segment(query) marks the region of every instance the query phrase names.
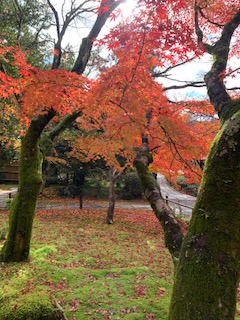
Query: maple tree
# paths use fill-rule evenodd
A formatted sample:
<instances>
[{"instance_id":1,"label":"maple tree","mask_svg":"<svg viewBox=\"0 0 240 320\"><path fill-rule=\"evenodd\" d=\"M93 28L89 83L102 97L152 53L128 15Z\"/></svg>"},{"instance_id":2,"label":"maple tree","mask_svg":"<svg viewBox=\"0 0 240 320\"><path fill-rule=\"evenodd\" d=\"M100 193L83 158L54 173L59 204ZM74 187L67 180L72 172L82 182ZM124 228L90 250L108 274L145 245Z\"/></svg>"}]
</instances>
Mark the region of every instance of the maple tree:
<instances>
[{"instance_id":1,"label":"maple tree","mask_svg":"<svg viewBox=\"0 0 240 320\"><path fill-rule=\"evenodd\" d=\"M173 258L176 276L169 316L170 320L180 319L234 319L237 286L239 279L239 202L237 193L239 189L239 152L238 148L239 132L239 100L227 93L224 84L224 78L228 73L233 74L233 70L226 71L228 59L239 51L238 47L234 46L229 57L230 44L233 34L238 37L237 28L240 22L239 11L237 0L224 3L224 11L222 1L210 1L175 0L156 3L149 1L139 2L139 9L143 8L131 24L122 24L111 32L107 40L109 48L113 50L118 59L117 65L103 72L97 81L91 84L90 91L87 79L82 77L76 80L76 88L69 87L65 80L68 76L60 70L54 75L64 75L60 89L51 73L39 71L39 78L47 79L51 89L57 96L59 104L66 108L65 104L71 102L72 112L79 99L82 103L83 91L87 91L88 105L93 108L83 108L81 127L89 130L89 124L101 129L104 145L110 146L113 140L113 150L119 149L123 155L127 152L133 157L145 194L164 229L166 244ZM162 167L165 172L181 170L185 174L192 172L186 168L192 165L191 160L205 155L210 139L198 139L204 127L197 121L190 121L192 113L204 114L203 107L208 110L207 104L199 103L175 104L168 101L162 86L154 81L151 74L155 68L171 67L180 60L188 60L192 54L200 56L206 51L214 57L212 68L205 77L209 97L222 123L222 129L214 142L206 163L203 181L188 232L184 239L178 222L162 197L158 185L149 172L149 166L153 161L153 156L148 151L158 150L157 165ZM37 119L32 120L23 141L27 141L32 131L38 134L35 144L22 149L22 159L26 159L27 149L36 151L39 137L46 124L50 122L56 114L51 94L43 99L48 109L41 112L33 100L32 108L41 113ZM12 87L4 85L10 80L3 74L3 93L7 98L14 93L19 95L18 85L25 89L24 78L29 79L37 86L36 72L21 61L21 69L27 71L20 80L13 81ZM88 60L91 44L88 40L82 43L86 51L81 62L77 59L72 71L82 74L82 63ZM22 200L30 195L26 192L34 181L34 203L38 194L40 179L36 181L29 179L23 189L19 189ZM35 178L39 178L40 164L39 158L36 166L33 161L30 168ZM54 61L56 70L59 66L60 51L56 45ZM69 97L65 92L75 93L75 89L79 95ZM17 206L17 199L12 208L11 215ZM74 85L74 75L69 76ZM4 246L3 255L8 251ZM136 157L133 148L138 150ZM21 232L16 235L22 239ZM195 30L198 41L194 38ZM26 259L25 248L23 257Z\"/></svg>"},{"instance_id":2,"label":"maple tree","mask_svg":"<svg viewBox=\"0 0 240 320\"><path fill-rule=\"evenodd\" d=\"M118 56L118 64L102 75L100 82L105 86L97 86L98 93L94 95L97 105L95 117L99 109L98 119L105 118L105 132L122 141L126 139L128 145L140 147L134 162L146 196L164 229L166 245L172 255L176 270L175 281L169 315L169 319L234 319L236 306L236 297L239 280L239 167L239 99L236 91L230 95L226 90L224 82L227 75L231 75L238 70L226 70L229 59L238 53L239 47L235 45L231 47L231 38L239 36L240 12L236 1L222 3L222 1L176 1L169 6L175 13L170 29L164 23L160 26L152 10L144 10L148 15L146 24L142 23L144 14L134 21L133 25L123 25L112 33L114 40L110 46ZM163 169L169 161L169 153L173 155L174 160L194 159L194 149L198 155L203 155L205 141L199 141L199 133L205 131L204 126L195 126L186 121L186 108L191 111L191 106L182 104L178 107L169 103L163 94L160 86L152 81L149 71L159 63L152 51L158 41L161 68L164 60L174 63L176 56L183 59L190 50L199 55L206 52L214 56L211 69L204 78L210 100L221 121L222 127L213 143L206 162L203 179L187 235L183 237L180 227L173 213L163 200L158 185L147 169L154 159L149 152L155 136L164 144L160 144L162 153L159 159L163 160ZM178 33L170 33L173 28L177 29L178 18L182 23L179 28L183 35L178 41L174 38ZM198 48L189 44L189 32L193 36L196 31ZM166 18L168 10L164 13L161 6L161 24ZM195 21L195 31L187 26L193 26ZM170 49L174 43L172 56ZM153 31L154 37L148 39ZM152 9L153 3L147 3ZM151 126L155 129L151 133ZM149 91L145 91L146 86Z\"/></svg>"},{"instance_id":3,"label":"maple tree","mask_svg":"<svg viewBox=\"0 0 240 320\"><path fill-rule=\"evenodd\" d=\"M167 64L183 58L183 54L180 49L178 57L172 57L177 53L165 55L162 62L153 53L157 45L161 44L160 39L155 41L156 32L151 33L152 24L148 20L149 16L145 17L145 10L142 17L134 19L132 25L123 23L113 30L111 38L107 37L106 42L109 48L113 49L117 63L111 68L105 68L93 86L89 98L89 102L93 108L94 112L90 109L86 109L83 116L78 119L78 124L81 129L85 130L85 134L75 141L71 155L80 158L83 154L90 160L100 156L105 158L110 168L117 168L122 171L116 156L118 154L126 160L125 166L132 166L136 155L136 148L140 149L143 135L147 134L149 147L154 155L153 172L159 170L168 176L177 177L180 172L191 180L201 178L201 169L195 166L192 160L204 158L217 128L217 121L206 120L208 116L213 116L213 108L206 102L198 102L170 103L164 93L164 88L154 80L150 71L157 66ZM168 39L163 38L163 54L169 47ZM204 121L200 122L201 114L205 112ZM165 26L171 30L172 26ZM205 139L200 139L203 134Z\"/></svg>"},{"instance_id":4,"label":"maple tree","mask_svg":"<svg viewBox=\"0 0 240 320\"><path fill-rule=\"evenodd\" d=\"M214 141L205 166L204 175L188 233L184 239L178 225L171 211L164 203L157 184L148 172L148 166L152 161L152 157L149 153L149 143L147 134L143 134L143 148L135 160L135 164L142 182L146 196L151 204L165 231L165 240L175 262L176 272L172 301L169 314L169 319L199 319L234 319L235 313L237 288L239 281L239 251L238 247L239 239L239 203L237 194L239 190L239 151L237 147L239 139L239 100L236 94L231 96L227 93L224 83L225 74L230 73L226 69L228 58L235 54L238 49L235 45L229 56L230 42L233 36L238 36L237 28L240 22L239 5L234 1L225 4L224 12L221 16L221 26L219 20L219 9L223 2L200 1L189 7L194 14L196 31L199 48L213 56L213 62L211 70L206 74L205 79L210 99L222 123L222 128ZM207 39L208 32L212 32L216 37L210 37L210 44ZM228 199L225 198L227 192Z\"/></svg>"},{"instance_id":5,"label":"maple tree","mask_svg":"<svg viewBox=\"0 0 240 320\"><path fill-rule=\"evenodd\" d=\"M24 122L26 130L23 132L20 156L19 183L18 190L10 211L10 226L8 236L1 253L1 261L22 261L28 259L29 253L31 234L35 208L42 181L42 160L47 149L51 147L52 141L73 121L78 117L84 106L89 88L89 81L81 75L85 69L91 53L93 42L98 35L108 18L120 3L120 1L99 2L87 8L82 4L76 4L73 0L62 24L57 11L50 0L46 1L53 14L57 29L57 40L55 44L53 62L51 70L42 70L34 68L27 63L22 52L16 47L6 47L3 41L0 51L2 64L10 64L15 71L15 76L10 75L5 72L1 72L1 96L6 99L15 100L20 117ZM75 19L86 12L95 12L96 19L87 37L83 38L80 49L70 73L60 68L63 50L62 40L67 29ZM42 133L50 122L57 124L50 132Z\"/></svg>"}]
</instances>

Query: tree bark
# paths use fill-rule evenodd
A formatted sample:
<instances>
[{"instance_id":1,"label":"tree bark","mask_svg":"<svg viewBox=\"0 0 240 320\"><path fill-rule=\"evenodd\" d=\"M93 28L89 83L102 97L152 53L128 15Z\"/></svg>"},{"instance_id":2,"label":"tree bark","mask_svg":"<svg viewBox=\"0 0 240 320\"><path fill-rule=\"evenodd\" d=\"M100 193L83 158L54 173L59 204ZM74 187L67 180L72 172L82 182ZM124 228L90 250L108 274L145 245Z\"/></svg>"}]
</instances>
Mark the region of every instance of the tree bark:
<instances>
[{"instance_id":1,"label":"tree bark","mask_svg":"<svg viewBox=\"0 0 240 320\"><path fill-rule=\"evenodd\" d=\"M83 38L82 41L76 61L72 70L72 71L77 73L78 74L82 74L84 71L86 67L88 60L89 60L91 51L95 40L99 34L102 28L105 24L107 20L110 16L113 11L120 5L121 1L121 0L111 0L107 1L101 1L97 18L92 28L87 37ZM108 6L108 10L106 12L104 8L105 7Z\"/></svg>"},{"instance_id":2,"label":"tree bark","mask_svg":"<svg viewBox=\"0 0 240 320\"><path fill-rule=\"evenodd\" d=\"M180 254L180 259L176 269L174 285L168 320L201 320L205 319L212 320L235 320L237 290L239 282L240 262L240 145L240 100L232 100L227 93L221 76L226 67L228 57L230 41L234 31L240 23L240 11L225 26L219 39L214 46L204 45L208 52L213 55L214 61L211 70L206 74L205 79L210 100L219 116L222 124L222 128L213 142L211 149L204 167L203 177L187 235L183 242ZM197 15L195 11L196 31L200 44L203 37L197 21Z\"/></svg>"},{"instance_id":3,"label":"tree bark","mask_svg":"<svg viewBox=\"0 0 240 320\"><path fill-rule=\"evenodd\" d=\"M198 320L206 319L211 320L233 320L235 316L237 288L239 283L240 239L240 146L240 112L232 120L227 123L215 139L210 153L206 162L202 184L193 213L189 230L183 242L179 263L177 268L170 311L169 320L187 320L191 319Z\"/></svg>"},{"instance_id":4,"label":"tree bark","mask_svg":"<svg viewBox=\"0 0 240 320\"><path fill-rule=\"evenodd\" d=\"M8 262L12 261L15 262L28 260L32 228L36 204L42 182L42 168L43 154L40 148L40 140L41 134L46 125L55 115L55 111L50 110L48 114L39 117L31 122L31 124L26 134L22 139L19 169L19 182L17 194L11 206L10 211L9 230L6 242L5 242L0 255L1 261Z\"/></svg>"},{"instance_id":5,"label":"tree bark","mask_svg":"<svg viewBox=\"0 0 240 320\"><path fill-rule=\"evenodd\" d=\"M108 224L113 224L114 213L116 200L115 188L115 184L117 180L118 180L122 173L123 172L117 173L117 171L112 165L109 169L109 184L110 182L109 190L109 194L108 201L109 199L108 209L105 221L107 225Z\"/></svg>"},{"instance_id":6,"label":"tree bark","mask_svg":"<svg viewBox=\"0 0 240 320\"><path fill-rule=\"evenodd\" d=\"M148 151L148 141L147 136L143 136L143 143L142 150L138 154L134 162L134 166L136 167L139 178L140 179L144 194L149 202L152 208L164 231L165 244L169 251L172 257L174 265L176 265L178 261L183 238L183 235L180 227L171 208L167 205L161 194L159 185L157 181L149 171L148 166L153 160L151 155Z\"/></svg>"}]
</instances>

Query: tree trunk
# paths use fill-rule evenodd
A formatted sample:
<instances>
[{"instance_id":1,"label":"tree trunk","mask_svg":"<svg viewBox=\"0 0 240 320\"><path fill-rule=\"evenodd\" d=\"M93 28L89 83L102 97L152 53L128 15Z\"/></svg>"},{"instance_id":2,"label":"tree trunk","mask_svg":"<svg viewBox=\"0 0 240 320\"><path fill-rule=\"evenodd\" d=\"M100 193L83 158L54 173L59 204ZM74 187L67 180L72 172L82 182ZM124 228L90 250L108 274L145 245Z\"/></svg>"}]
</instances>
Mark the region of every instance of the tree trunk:
<instances>
[{"instance_id":1,"label":"tree trunk","mask_svg":"<svg viewBox=\"0 0 240 320\"><path fill-rule=\"evenodd\" d=\"M42 164L43 156L39 144L42 131L45 126L55 114L55 111L50 111L48 115L44 116L40 116L37 120L32 121L30 126L26 134L22 139L19 169L19 182L17 194L11 206L10 212L9 231L7 239L1 252L1 260L5 262L15 261L14 262L27 260L29 256L30 244L32 227L37 199L39 194L42 182Z\"/></svg>"},{"instance_id":2,"label":"tree trunk","mask_svg":"<svg viewBox=\"0 0 240 320\"><path fill-rule=\"evenodd\" d=\"M213 63L211 69L205 76L205 80L210 100L221 120L222 128L213 143L209 155L205 164L201 186L194 209L188 232L182 244L179 263L176 268L175 279L168 320L201 320L205 319L212 320L231 320L235 319L237 288L239 283L240 239L240 118L240 100L232 100L226 91L221 74L226 70L231 39L234 32L240 23L240 11L225 25L218 41L213 45L203 43L203 33L198 23L198 15L199 7L195 4L195 27L198 40L213 57Z\"/></svg>"},{"instance_id":3,"label":"tree trunk","mask_svg":"<svg viewBox=\"0 0 240 320\"><path fill-rule=\"evenodd\" d=\"M216 138L213 144L205 166L203 179L188 233L183 242L179 263L177 268L170 311L169 320L187 320L191 319L198 320L230 320L235 318L236 295L239 281L240 240L240 129L240 112L226 124Z\"/></svg>"},{"instance_id":4,"label":"tree trunk","mask_svg":"<svg viewBox=\"0 0 240 320\"><path fill-rule=\"evenodd\" d=\"M179 258L179 255L183 237L183 235L180 227L171 208L166 204L161 194L159 185L157 181L149 171L148 168L149 165L153 160L151 155L148 151L148 141L147 136L143 136L143 145L142 149L137 156L134 162L142 187L143 191L153 210L157 218L163 227L165 240L165 244L169 251L172 257L175 266Z\"/></svg>"},{"instance_id":5,"label":"tree trunk","mask_svg":"<svg viewBox=\"0 0 240 320\"><path fill-rule=\"evenodd\" d=\"M113 224L114 211L115 207L116 200L115 187L116 180L120 177L121 173L117 173L117 171L112 165L109 169L109 184L110 182L109 190L109 194L108 201L109 199L108 209L105 222L107 223L105 224Z\"/></svg>"}]
</instances>

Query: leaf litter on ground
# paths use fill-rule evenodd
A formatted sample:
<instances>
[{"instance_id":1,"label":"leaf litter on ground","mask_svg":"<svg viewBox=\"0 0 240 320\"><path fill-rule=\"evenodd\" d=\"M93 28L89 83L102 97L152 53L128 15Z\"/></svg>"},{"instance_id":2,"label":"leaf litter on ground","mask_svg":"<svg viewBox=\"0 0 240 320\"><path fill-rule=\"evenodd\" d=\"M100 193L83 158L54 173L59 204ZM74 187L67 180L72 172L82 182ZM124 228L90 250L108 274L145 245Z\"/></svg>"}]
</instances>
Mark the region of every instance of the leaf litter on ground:
<instances>
[{"instance_id":1,"label":"leaf litter on ground","mask_svg":"<svg viewBox=\"0 0 240 320\"><path fill-rule=\"evenodd\" d=\"M115 222L112 226L104 224L106 209L60 210L37 210L33 231L30 262L24 263L1 264L0 271L3 283L0 295L0 304L10 304L12 308L18 308L19 295L25 297L44 288L48 292L52 299L56 300L63 309L69 320L94 319L98 320L115 319L138 320L151 319L166 320L173 280L173 265L169 254L164 245L163 232L158 221L151 210L134 210L117 208L115 214ZM8 220L7 211L0 211L2 225Z\"/></svg>"}]
</instances>

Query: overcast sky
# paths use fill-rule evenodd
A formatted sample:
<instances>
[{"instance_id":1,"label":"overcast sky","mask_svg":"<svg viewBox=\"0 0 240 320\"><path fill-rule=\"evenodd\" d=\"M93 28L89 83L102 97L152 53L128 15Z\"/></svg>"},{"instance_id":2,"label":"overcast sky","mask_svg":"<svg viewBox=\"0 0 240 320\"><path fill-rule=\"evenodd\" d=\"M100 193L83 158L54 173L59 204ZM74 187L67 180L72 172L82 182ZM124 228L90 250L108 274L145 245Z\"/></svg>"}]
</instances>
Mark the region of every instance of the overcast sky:
<instances>
[{"instance_id":1,"label":"overcast sky","mask_svg":"<svg viewBox=\"0 0 240 320\"><path fill-rule=\"evenodd\" d=\"M173 69L170 73L172 79L191 82L195 80L202 81L204 76L209 70L211 66L211 55L205 54L203 58L195 60L177 68ZM67 32L64 38L63 44L64 46L68 44L72 45L75 52L77 53L81 42L82 38L88 35L92 25L91 20L82 22L78 20L78 23L73 23L72 27ZM181 90L171 90L167 91L167 94L171 100L179 101L186 97L190 99L194 98L199 99L207 99L207 93L206 88L189 87ZM122 13L119 19L124 19L131 15L134 9L134 0L127 0L120 6ZM68 13L70 1L51 0L58 12L61 18L62 5L64 2L64 14ZM236 78L229 78L226 85L229 87L237 86L240 80L240 75ZM163 80L159 77L158 81L165 87L181 83L179 83L173 80ZM107 22L106 26L103 29L100 36L107 32L111 28L119 21L114 22ZM231 65L235 68L240 66L240 57L232 59ZM56 28L51 28L51 36L56 39ZM94 21L96 17L92 16L92 21ZM79 1L80 4L83 1Z\"/></svg>"}]
</instances>

